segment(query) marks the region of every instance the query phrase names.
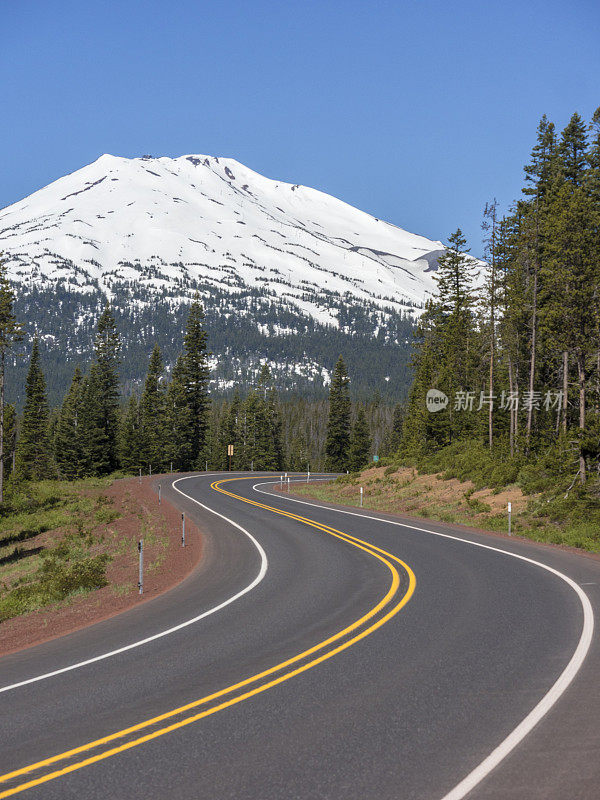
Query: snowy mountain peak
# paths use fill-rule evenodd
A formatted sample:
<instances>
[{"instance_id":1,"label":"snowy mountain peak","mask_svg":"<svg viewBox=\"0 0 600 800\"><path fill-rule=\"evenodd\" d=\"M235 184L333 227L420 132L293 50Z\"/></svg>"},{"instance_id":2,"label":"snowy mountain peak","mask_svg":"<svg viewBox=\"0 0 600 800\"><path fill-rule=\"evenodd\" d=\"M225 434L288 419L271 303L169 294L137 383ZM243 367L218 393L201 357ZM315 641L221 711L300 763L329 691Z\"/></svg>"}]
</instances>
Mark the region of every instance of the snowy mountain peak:
<instances>
[{"instance_id":1,"label":"snowy mountain peak","mask_svg":"<svg viewBox=\"0 0 600 800\"><path fill-rule=\"evenodd\" d=\"M203 297L213 353L212 381L221 390L254 385L264 360L269 363L280 387L311 394L325 391L327 376L340 353L345 355L355 391L399 397L406 391L413 316L418 315L427 295L435 290L433 274L444 245L384 222L316 189L267 178L233 159L192 153L175 158L146 156L132 159L104 154L95 161L0 211L0 251L7 259L9 274L18 285L16 311L30 332L40 331L52 397L62 398L76 362L83 365L90 359L96 321L107 297L111 298L123 340L122 376L126 391L140 385L153 344L160 346L167 365L172 365L181 349L188 304L197 291ZM21 360L14 369L25 369Z\"/></svg>"},{"instance_id":2,"label":"snowy mountain peak","mask_svg":"<svg viewBox=\"0 0 600 800\"><path fill-rule=\"evenodd\" d=\"M387 312L417 310L433 287L431 273L443 245L375 218L327 194L305 186L268 179L233 159L196 154L173 158L144 156L132 159L105 154L92 163L0 211L0 250L6 254L12 278L29 286L45 287L59 283L78 293L97 289L111 297L122 287L136 285L150 295L167 291L175 302L189 299L191 286L210 296L212 286L234 294L246 288L259 288L263 294L289 304L315 320L339 327L340 304L357 301Z\"/></svg>"}]
</instances>

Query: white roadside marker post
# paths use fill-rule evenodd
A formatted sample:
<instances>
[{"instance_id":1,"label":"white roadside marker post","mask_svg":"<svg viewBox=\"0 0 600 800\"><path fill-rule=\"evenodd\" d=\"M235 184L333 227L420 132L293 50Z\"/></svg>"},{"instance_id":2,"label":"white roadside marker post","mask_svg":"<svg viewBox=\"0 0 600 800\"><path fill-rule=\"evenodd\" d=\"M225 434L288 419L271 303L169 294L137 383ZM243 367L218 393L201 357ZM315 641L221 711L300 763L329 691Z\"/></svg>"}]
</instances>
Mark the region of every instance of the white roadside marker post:
<instances>
[{"instance_id":1,"label":"white roadside marker post","mask_svg":"<svg viewBox=\"0 0 600 800\"><path fill-rule=\"evenodd\" d=\"M151 477L152 473L152 466L150 463L149 468L149 474Z\"/></svg>"},{"instance_id":2,"label":"white roadside marker post","mask_svg":"<svg viewBox=\"0 0 600 800\"><path fill-rule=\"evenodd\" d=\"M139 471L139 482L141 485L142 479L142 470L140 466Z\"/></svg>"},{"instance_id":3,"label":"white roadside marker post","mask_svg":"<svg viewBox=\"0 0 600 800\"><path fill-rule=\"evenodd\" d=\"M183 512L182 515L182 547L185 547L185 512Z\"/></svg>"},{"instance_id":4,"label":"white roadside marker post","mask_svg":"<svg viewBox=\"0 0 600 800\"><path fill-rule=\"evenodd\" d=\"M160 506L161 504L161 484L159 484L158 489L158 500Z\"/></svg>"},{"instance_id":5,"label":"white roadside marker post","mask_svg":"<svg viewBox=\"0 0 600 800\"><path fill-rule=\"evenodd\" d=\"M360 488L360 506L362 509L363 505L363 496L364 490L362 486Z\"/></svg>"},{"instance_id":6,"label":"white roadside marker post","mask_svg":"<svg viewBox=\"0 0 600 800\"><path fill-rule=\"evenodd\" d=\"M307 475L307 481L305 482L309 483L310 479L310 471L308 468Z\"/></svg>"},{"instance_id":7,"label":"white roadside marker post","mask_svg":"<svg viewBox=\"0 0 600 800\"><path fill-rule=\"evenodd\" d=\"M139 540L138 544L139 560L139 574L138 581L139 595L143 594L143 540Z\"/></svg>"},{"instance_id":8,"label":"white roadside marker post","mask_svg":"<svg viewBox=\"0 0 600 800\"><path fill-rule=\"evenodd\" d=\"M512 535L511 528L511 516L512 506L510 500L508 503L508 535L510 536Z\"/></svg>"},{"instance_id":9,"label":"white roadside marker post","mask_svg":"<svg viewBox=\"0 0 600 800\"><path fill-rule=\"evenodd\" d=\"M173 470L173 462L171 462L170 465L170 471L172 474Z\"/></svg>"},{"instance_id":10,"label":"white roadside marker post","mask_svg":"<svg viewBox=\"0 0 600 800\"><path fill-rule=\"evenodd\" d=\"M287 490L288 494L290 490L290 479L291 478L287 477Z\"/></svg>"},{"instance_id":11,"label":"white roadside marker post","mask_svg":"<svg viewBox=\"0 0 600 800\"><path fill-rule=\"evenodd\" d=\"M283 483L283 475L281 475L280 478L280 489L282 489Z\"/></svg>"}]
</instances>

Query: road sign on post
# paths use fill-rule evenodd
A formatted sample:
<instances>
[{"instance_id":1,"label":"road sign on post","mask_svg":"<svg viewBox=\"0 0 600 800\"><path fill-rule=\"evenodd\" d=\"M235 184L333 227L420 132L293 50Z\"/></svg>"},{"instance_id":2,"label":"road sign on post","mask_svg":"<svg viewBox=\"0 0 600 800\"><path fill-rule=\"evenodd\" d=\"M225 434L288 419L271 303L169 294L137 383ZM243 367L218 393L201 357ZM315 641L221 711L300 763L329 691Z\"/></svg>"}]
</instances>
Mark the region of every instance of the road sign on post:
<instances>
[{"instance_id":1,"label":"road sign on post","mask_svg":"<svg viewBox=\"0 0 600 800\"><path fill-rule=\"evenodd\" d=\"M229 458L229 471L231 471L231 462L233 454L234 449L234 445L233 444L229 444L227 449L227 453Z\"/></svg>"}]
</instances>

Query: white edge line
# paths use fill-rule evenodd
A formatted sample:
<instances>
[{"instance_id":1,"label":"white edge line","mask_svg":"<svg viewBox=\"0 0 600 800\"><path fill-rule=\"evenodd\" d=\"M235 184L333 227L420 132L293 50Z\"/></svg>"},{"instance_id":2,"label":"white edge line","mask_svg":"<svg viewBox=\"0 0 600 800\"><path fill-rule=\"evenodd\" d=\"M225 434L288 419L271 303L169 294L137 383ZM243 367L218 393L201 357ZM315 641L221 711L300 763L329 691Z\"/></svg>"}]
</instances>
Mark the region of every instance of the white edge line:
<instances>
[{"instance_id":1,"label":"white edge line","mask_svg":"<svg viewBox=\"0 0 600 800\"><path fill-rule=\"evenodd\" d=\"M504 760L534 728L551 709L561 697L573 680L581 667L590 648L594 627L594 614L589 598L579 585L566 575L542 562L496 547L413 525L370 515L330 507L287 497L282 493L282 498L297 503L407 528L483 548L533 564L559 577L572 588L580 600L583 611L583 623L581 635L577 646L569 662L554 684L525 718L486 758L449 792L443 796L440 800L461 800L470 792ZM257 488L258 486L273 485L272 481L254 484L253 489L259 493L275 496L273 492L268 492Z\"/></svg>"},{"instance_id":2,"label":"white edge line","mask_svg":"<svg viewBox=\"0 0 600 800\"><path fill-rule=\"evenodd\" d=\"M252 582L243 589L216 606L184 622L158 633L122 647L68 666L0 688L0 694L23 686L44 680L94 663L118 655L127 651L144 645L178 631L199 621L213 614L234 602L255 588L263 580L268 568L268 561L265 551L258 541L245 529L240 525L227 517L202 503L184 492L175 485L180 482L191 478L222 476L222 473L208 474L204 473L180 478L172 482L172 486L176 491L204 509L221 518L239 530L249 538L258 550L261 560L259 572Z\"/></svg>"}]
</instances>

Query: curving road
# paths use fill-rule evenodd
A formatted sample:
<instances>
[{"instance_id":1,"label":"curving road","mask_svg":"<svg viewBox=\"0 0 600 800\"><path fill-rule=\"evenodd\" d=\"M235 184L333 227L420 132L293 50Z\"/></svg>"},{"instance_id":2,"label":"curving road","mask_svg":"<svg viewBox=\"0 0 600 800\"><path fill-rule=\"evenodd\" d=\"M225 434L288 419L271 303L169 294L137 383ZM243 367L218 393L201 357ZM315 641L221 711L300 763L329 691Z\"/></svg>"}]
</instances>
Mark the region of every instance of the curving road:
<instances>
[{"instance_id":1,"label":"curving road","mask_svg":"<svg viewBox=\"0 0 600 800\"><path fill-rule=\"evenodd\" d=\"M267 476L198 475L179 479L164 493L208 534L201 567L171 592L108 621L0 660L0 798L151 798L240 800L414 798L421 800L597 798L600 794L600 646L591 628L600 607L600 562L574 553L470 532L437 523L399 523L386 516L306 503L270 490Z\"/></svg>"}]
</instances>

